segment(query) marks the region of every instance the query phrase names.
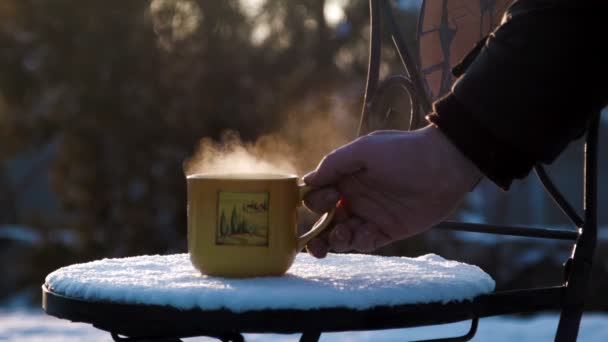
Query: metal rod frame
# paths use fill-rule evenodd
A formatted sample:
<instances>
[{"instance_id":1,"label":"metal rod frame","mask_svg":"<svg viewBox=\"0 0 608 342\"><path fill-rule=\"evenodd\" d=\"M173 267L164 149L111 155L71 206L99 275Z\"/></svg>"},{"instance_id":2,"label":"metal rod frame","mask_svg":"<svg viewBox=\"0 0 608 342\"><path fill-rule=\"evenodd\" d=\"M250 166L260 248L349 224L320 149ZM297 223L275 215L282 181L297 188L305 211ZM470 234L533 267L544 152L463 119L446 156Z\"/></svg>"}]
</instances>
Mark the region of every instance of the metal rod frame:
<instances>
[{"instance_id":1,"label":"metal rod frame","mask_svg":"<svg viewBox=\"0 0 608 342\"><path fill-rule=\"evenodd\" d=\"M561 313L555 340L561 342L576 341L584 305L584 300L589 280L597 236L597 168L599 113L590 125L586 138L584 161L584 217L580 216L559 190L550 178L542 165L534 166L537 176L548 194L574 225L576 230L564 230L518 227L452 222L444 222L436 227L440 229L539 238L574 240L571 257L564 263L565 295L560 305ZM370 28L369 61L365 94L359 129L359 136L374 130L370 123L370 117L374 115L389 115L390 113L373 113L374 102L395 78L399 76L401 85L408 91L412 108L412 118L410 122L410 129L416 128L417 119L431 110L431 101L426 94L422 77L414 58L404 42L394 18L389 1L381 0L370 0ZM392 76L380 83L379 76L381 45L381 12L385 16L392 39L406 72L406 75ZM532 293L542 289L523 289Z\"/></svg>"},{"instance_id":2,"label":"metal rod frame","mask_svg":"<svg viewBox=\"0 0 608 342\"><path fill-rule=\"evenodd\" d=\"M443 338L415 341L416 342L465 342L471 340L475 335L477 331L479 318L478 317L474 317L471 321L471 325L468 332L464 335L455 337Z\"/></svg>"}]
</instances>

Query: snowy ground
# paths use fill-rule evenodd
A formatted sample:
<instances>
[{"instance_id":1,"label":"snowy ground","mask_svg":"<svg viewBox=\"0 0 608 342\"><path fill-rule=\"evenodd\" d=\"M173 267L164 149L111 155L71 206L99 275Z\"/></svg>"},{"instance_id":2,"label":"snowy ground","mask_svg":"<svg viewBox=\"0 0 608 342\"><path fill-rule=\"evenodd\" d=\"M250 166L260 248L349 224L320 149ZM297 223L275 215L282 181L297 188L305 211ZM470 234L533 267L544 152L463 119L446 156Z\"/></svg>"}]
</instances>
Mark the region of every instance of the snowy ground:
<instances>
[{"instance_id":1,"label":"snowy ground","mask_svg":"<svg viewBox=\"0 0 608 342\"><path fill-rule=\"evenodd\" d=\"M66 342L87 341L92 342L111 341L110 335L85 324L79 324L51 317L38 310L0 310L0 341L31 342L37 341L54 342ZM543 314L525 318L514 317L488 318L480 320L478 332L473 341L516 341L520 342L533 341L553 341L554 334L558 319L557 314ZM322 335L321 341L402 341L443 337L464 333L468 328L468 323L453 324L428 328L404 329L370 332L334 333ZM583 319L579 341L584 342L608 341L608 314L588 314ZM299 335L252 335L245 335L247 341L266 341L277 342L298 341ZM215 341L207 338L191 338L184 341Z\"/></svg>"}]
</instances>

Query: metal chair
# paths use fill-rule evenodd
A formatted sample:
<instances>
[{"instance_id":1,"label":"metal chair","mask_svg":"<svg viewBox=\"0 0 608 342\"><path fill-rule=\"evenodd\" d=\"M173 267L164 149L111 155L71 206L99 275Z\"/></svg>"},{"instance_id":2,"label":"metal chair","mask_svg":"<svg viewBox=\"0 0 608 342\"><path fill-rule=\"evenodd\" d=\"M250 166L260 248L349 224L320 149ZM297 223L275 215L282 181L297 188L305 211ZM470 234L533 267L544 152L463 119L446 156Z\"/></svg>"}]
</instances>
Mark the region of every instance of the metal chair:
<instances>
[{"instance_id":1,"label":"metal chair","mask_svg":"<svg viewBox=\"0 0 608 342\"><path fill-rule=\"evenodd\" d=\"M48 314L58 317L91 324L100 329L111 332L114 341L179 341L182 337L209 336L225 341L243 341L242 333L303 333L300 341L317 341L323 332L400 328L449 323L471 320L469 332L462 336L431 341L467 341L474 337L480 317L548 310L562 310L555 341L576 341L596 243L597 225L597 150L599 115L593 120L587 133L584 161L584 205L582 218L551 181L542 166L536 166L536 173L547 191L571 221L574 229L566 230L515 227L457 222L443 222L437 229L573 241L572 254L564 264L564 281L554 286L501 291L479 296L470 301L374 307L368 310L333 308L313 310L271 310L232 312L224 309L214 310L190 309L184 310L165 306L117 303L70 298L54 292L43 285L43 307ZM383 100L390 89L403 90L411 105L409 128L415 128L420 124L422 115L430 111L430 101L448 88L452 78L446 72L450 67L448 58L435 65L419 67L400 33L388 0L370 0L370 55L366 89L359 133L364 134L374 129L381 129L397 112ZM406 73L379 80L380 56L380 21L382 12ZM440 22L430 30L423 30L426 14L419 21L419 38L432 31L440 37L441 48L449 50L450 36L448 0L428 0L423 3L421 13L429 13L437 9L442 12L432 14ZM469 0L473 3L495 4L484 9L496 11L496 2L505 4L505 0L483 1ZM427 77L438 70L442 72L441 77ZM464 0L452 0L460 4L468 2Z\"/></svg>"},{"instance_id":2,"label":"metal chair","mask_svg":"<svg viewBox=\"0 0 608 342\"><path fill-rule=\"evenodd\" d=\"M561 315L555 338L556 341L575 341L578 333L587 286L589 282L597 232L597 167L599 113L592 121L585 138L583 216L579 215L572 205L567 201L549 177L542 165L535 165L535 172L548 193L572 223L574 230L564 230L505 226L456 222L443 222L435 228L444 230L472 232L538 238L568 240L573 242L571 256L564 263L564 282L555 286L499 291L478 297L470 302L455 306L451 305L442 306L434 304L418 306L421 320L410 322L412 326L472 320L470 331L463 336L432 341L467 341L475 335L479 318L513 313L534 312L545 310L561 310ZM361 116L359 136L377 129L386 129L385 125L398 112L382 100L389 89L400 89L409 97L411 106L409 129L419 128L422 116L431 110L431 101L446 91L451 84L450 63L454 58L450 53L456 28L449 23L456 11L470 10L466 4L477 3L480 15L480 27L489 31L508 1L455 1L450 4L447 0L424 0L419 12L418 43L434 35L437 42L437 47L419 46L422 55L433 55L433 49L442 49L444 59L432 65L424 65L429 60L418 63L403 39L395 19L391 1L370 0L370 29L369 62L363 110ZM384 18L396 50L405 69L404 74L391 76L380 82L379 77L381 45L381 18ZM434 322L429 322L426 313L435 315ZM434 78L428 76L436 72Z\"/></svg>"}]
</instances>

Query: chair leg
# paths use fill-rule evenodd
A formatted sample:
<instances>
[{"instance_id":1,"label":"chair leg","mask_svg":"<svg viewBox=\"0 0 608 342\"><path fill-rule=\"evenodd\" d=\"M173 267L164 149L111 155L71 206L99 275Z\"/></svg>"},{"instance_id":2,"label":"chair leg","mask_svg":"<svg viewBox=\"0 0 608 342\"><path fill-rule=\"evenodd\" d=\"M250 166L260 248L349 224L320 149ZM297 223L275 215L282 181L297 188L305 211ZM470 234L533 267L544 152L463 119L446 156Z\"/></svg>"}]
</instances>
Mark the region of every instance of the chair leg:
<instances>
[{"instance_id":1,"label":"chair leg","mask_svg":"<svg viewBox=\"0 0 608 342\"><path fill-rule=\"evenodd\" d=\"M320 339L321 333L322 332L303 332L301 336L299 341L302 342L316 342Z\"/></svg>"},{"instance_id":2,"label":"chair leg","mask_svg":"<svg viewBox=\"0 0 608 342\"><path fill-rule=\"evenodd\" d=\"M575 342L577 339L580 323L582 317L583 311L583 307L581 306L571 308L567 308L563 309L561 313L558 327L555 338L555 342Z\"/></svg>"}]
</instances>

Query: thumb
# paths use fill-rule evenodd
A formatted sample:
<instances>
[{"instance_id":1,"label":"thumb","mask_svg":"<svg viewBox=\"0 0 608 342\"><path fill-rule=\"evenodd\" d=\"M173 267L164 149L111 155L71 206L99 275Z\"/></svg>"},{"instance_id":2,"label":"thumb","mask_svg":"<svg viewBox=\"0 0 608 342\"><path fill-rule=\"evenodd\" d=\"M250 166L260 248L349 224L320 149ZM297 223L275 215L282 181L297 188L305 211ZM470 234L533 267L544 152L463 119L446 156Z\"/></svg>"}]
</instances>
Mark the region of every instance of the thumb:
<instances>
[{"instance_id":1,"label":"thumb","mask_svg":"<svg viewBox=\"0 0 608 342\"><path fill-rule=\"evenodd\" d=\"M305 175L303 179L306 184L315 187L321 187L336 184L342 177L350 175L364 168L364 162L360 153L360 145L362 141L358 139L335 150L330 153L323 158L315 170Z\"/></svg>"}]
</instances>

